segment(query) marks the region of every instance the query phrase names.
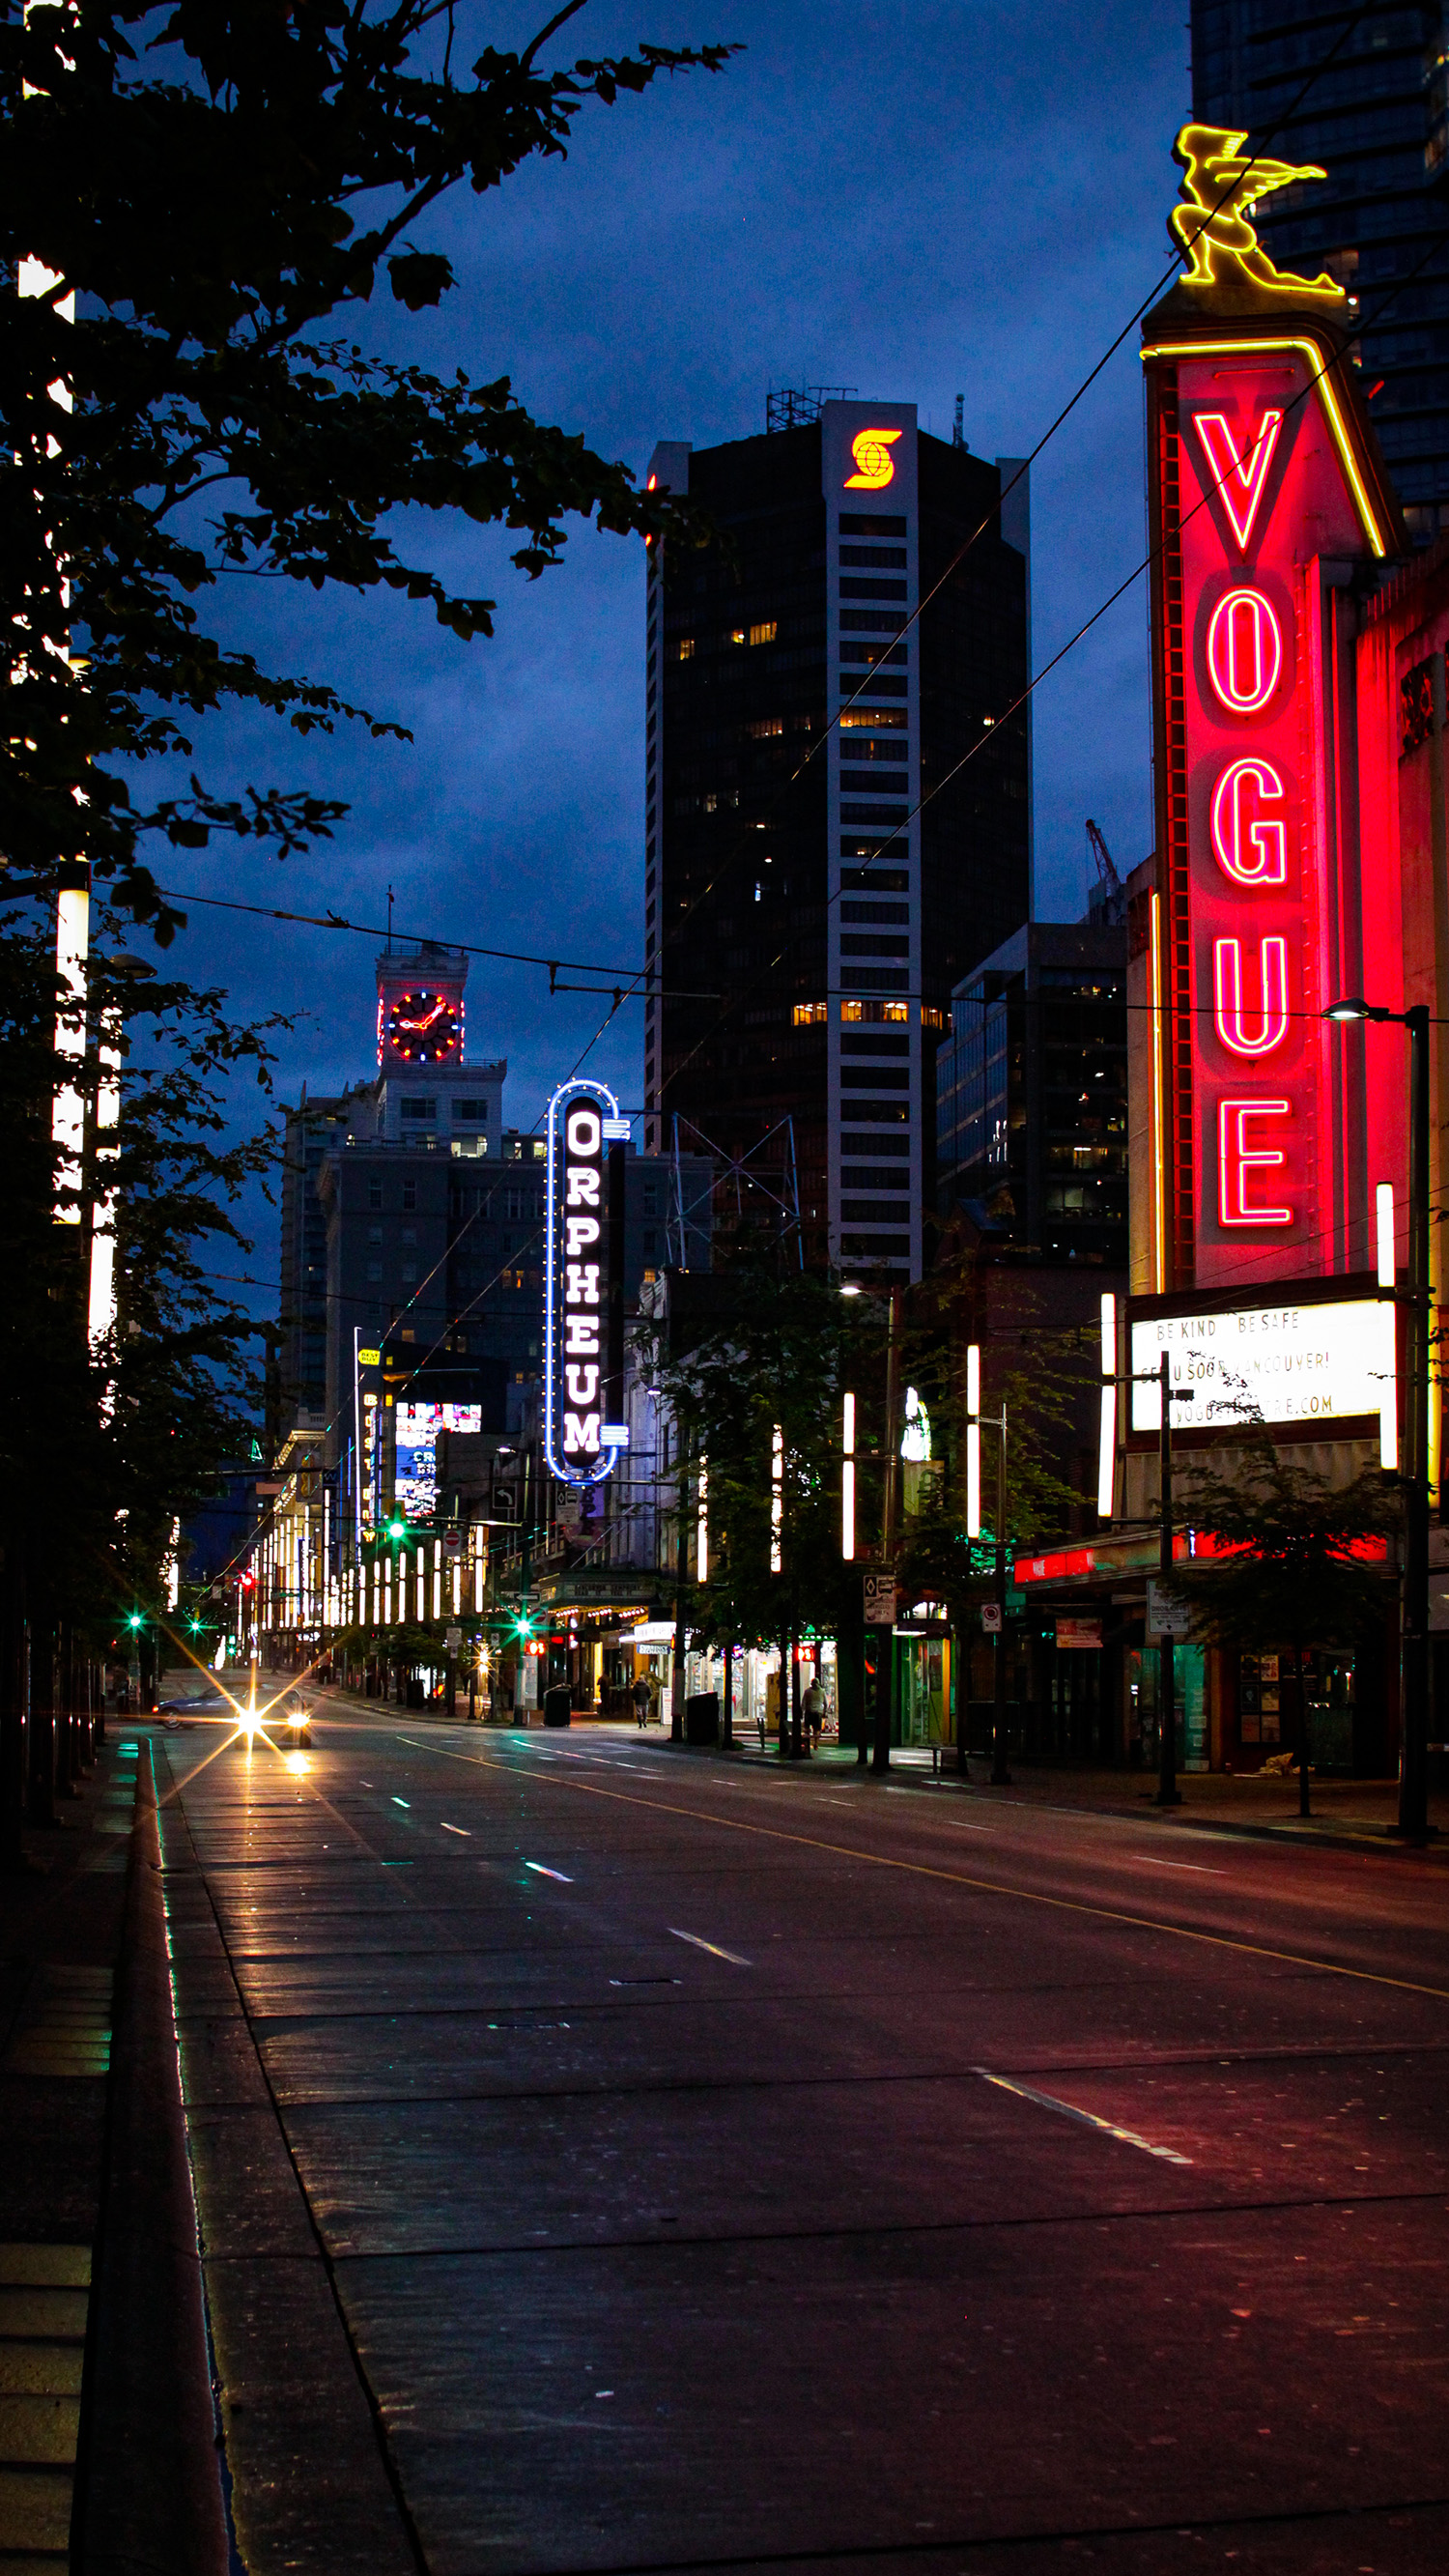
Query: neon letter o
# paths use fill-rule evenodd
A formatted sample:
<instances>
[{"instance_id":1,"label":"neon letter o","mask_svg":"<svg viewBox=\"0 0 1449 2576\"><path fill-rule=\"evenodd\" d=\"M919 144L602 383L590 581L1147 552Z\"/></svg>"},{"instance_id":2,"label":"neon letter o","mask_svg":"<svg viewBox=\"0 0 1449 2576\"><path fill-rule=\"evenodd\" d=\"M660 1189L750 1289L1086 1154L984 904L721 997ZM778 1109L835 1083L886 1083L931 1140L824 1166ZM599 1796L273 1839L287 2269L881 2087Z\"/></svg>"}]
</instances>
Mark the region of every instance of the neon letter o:
<instances>
[{"instance_id":1,"label":"neon letter o","mask_svg":"<svg viewBox=\"0 0 1449 2576\"><path fill-rule=\"evenodd\" d=\"M1234 713L1249 714L1266 706L1279 681L1283 657L1282 635L1274 609L1260 591L1242 586L1225 593L1214 609L1208 630L1207 659L1212 684L1221 702Z\"/></svg>"},{"instance_id":2,"label":"neon letter o","mask_svg":"<svg viewBox=\"0 0 1449 2576\"><path fill-rule=\"evenodd\" d=\"M1251 783L1260 803L1281 802L1285 793L1280 775L1270 764L1258 758L1244 758L1229 765L1218 782L1211 803L1211 834L1215 856L1227 877L1244 885L1284 885L1287 872L1287 830L1283 820L1260 816L1248 821L1246 791Z\"/></svg>"},{"instance_id":3,"label":"neon letter o","mask_svg":"<svg viewBox=\"0 0 1449 2576\"><path fill-rule=\"evenodd\" d=\"M567 1149L571 1156L589 1160L599 1152L601 1144L601 1124L598 1112L590 1107L578 1107L568 1113L566 1129Z\"/></svg>"}]
</instances>

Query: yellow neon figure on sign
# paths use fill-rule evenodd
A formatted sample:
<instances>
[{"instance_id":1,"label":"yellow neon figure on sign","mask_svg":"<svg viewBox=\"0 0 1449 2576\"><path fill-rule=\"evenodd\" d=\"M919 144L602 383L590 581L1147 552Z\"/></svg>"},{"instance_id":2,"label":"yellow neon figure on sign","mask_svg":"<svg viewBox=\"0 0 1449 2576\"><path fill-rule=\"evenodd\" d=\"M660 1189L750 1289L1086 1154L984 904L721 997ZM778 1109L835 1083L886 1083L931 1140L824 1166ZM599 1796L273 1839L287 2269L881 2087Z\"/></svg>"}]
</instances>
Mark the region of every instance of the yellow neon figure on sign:
<instances>
[{"instance_id":1,"label":"yellow neon figure on sign","mask_svg":"<svg viewBox=\"0 0 1449 2576\"><path fill-rule=\"evenodd\" d=\"M1247 133L1190 123L1180 130L1172 151L1184 168L1180 202L1170 213L1168 226L1191 262L1181 282L1186 287L1211 287L1237 277L1259 291L1282 296L1296 304L1313 303L1342 308L1346 291L1324 272L1312 281L1278 270L1259 242L1250 216L1261 199L1293 183L1325 178L1327 172L1317 165L1296 166L1242 152Z\"/></svg>"},{"instance_id":2,"label":"yellow neon figure on sign","mask_svg":"<svg viewBox=\"0 0 1449 2576\"><path fill-rule=\"evenodd\" d=\"M858 433L852 441L851 452L857 471L845 479L844 489L883 489L894 479L895 465L889 449L903 435L899 429L867 428Z\"/></svg>"}]
</instances>

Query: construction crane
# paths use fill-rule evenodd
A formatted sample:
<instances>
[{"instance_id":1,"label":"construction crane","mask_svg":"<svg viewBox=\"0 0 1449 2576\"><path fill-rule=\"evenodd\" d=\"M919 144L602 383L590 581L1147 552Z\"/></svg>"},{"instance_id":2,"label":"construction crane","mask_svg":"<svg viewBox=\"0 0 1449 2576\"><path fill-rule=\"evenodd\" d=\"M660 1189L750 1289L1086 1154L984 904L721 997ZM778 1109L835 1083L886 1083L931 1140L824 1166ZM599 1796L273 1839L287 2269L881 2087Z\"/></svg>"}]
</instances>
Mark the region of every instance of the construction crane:
<instances>
[{"instance_id":1,"label":"construction crane","mask_svg":"<svg viewBox=\"0 0 1449 2576\"><path fill-rule=\"evenodd\" d=\"M1122 893L1122 881L1101 829L1092 818L1087 818L1085 827L1098 884L1105 899Z\"/></svg>"}]
</instances>

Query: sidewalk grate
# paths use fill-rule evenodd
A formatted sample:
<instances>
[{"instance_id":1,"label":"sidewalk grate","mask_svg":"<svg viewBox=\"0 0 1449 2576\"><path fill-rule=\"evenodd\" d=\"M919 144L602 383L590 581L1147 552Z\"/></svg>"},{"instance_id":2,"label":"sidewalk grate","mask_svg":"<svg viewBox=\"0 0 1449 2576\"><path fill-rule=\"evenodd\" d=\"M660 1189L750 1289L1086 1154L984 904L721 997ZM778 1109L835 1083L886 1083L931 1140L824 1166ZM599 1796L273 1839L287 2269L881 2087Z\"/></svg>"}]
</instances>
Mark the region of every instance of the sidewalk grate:
<instances>
[{"instance_id":1,"label":"sidewalk grate","mask_svg":"<svg viewBox=\"0 0 1449 2576\"><path fill-rule=\"evenodd\" d=\"M33 2576L68 2566L73 2487L92 2255L86 2246L0 2244L0 2568Z\"/></svg>"},{"instance_id":2,"label":"sidewalk grate","mask_svg":"<svg viewBox=\"0 0 1449 2576\"><path fill-rule=\"evenodd\" d=\"M86 2079L106 2076L110 2063L113 1978L109 1969L50 1964L40 1969L23 2006L19 2024L0 2063L6 2073L56 2079Z\"/></svg>"}]
</instances>

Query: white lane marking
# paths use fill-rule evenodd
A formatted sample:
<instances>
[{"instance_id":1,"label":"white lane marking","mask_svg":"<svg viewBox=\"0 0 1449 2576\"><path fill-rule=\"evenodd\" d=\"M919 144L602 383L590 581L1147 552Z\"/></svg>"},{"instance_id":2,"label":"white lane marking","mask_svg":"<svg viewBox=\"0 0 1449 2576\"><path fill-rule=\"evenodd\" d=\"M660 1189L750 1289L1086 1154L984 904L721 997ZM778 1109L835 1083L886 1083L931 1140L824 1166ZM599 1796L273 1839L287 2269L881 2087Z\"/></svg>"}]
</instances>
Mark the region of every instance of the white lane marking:
<instances>
[{"instance_id":1,"label":"white lane marking","mask_svg":"<svg viewBox=\"0 0 1449 2576\"><path fill-rule=\"evenodd\" d=\"M1171 2149L1156 2144L1138 2134L1064 2101L996 2074L982 2065L972 2070L988 2083L1040 2106L1078 2121L1120 2142L1129 2144L1156 2158L1181 2167L1190 2167L1193 2160Z\"/></svg>"},{"instance_id":2,"label":"white lane marking","mask_svg":"<svg viewBox=\"0 0 1449 2576\"><path fill-rule=\"evenodd\" d=\"M526 1860L523 1865L530 1871L567 1884L573 1883L572 1878L542 1864Z\"/></svg>"},{"instance_id":3,"label":"white lane marking","mask_svg":"<svg viewBox=\"0 0 1449 2576\"><path fill-rule=\"evenodd\" d=\"M471 1829L464 1829L458 1828L445 1820L440 1820L441 1829L465 1838L471 1838Z\"/></svg>"},{"instance_id":4,"label":"white lane marking","mask_svg":"<svg viewBox=\"0 0 1449 2576\"><path fill-rule=\"evenodd\" d=\"M1156 1855L1139 1854L1129 1855L1131 1859L1151 1865L1186 1870L1199 1874L1223 1875L1224 1871L1200 1864L1194 1864L1162 1858Z\"/></svg>"},{"instance_id":5,"label":"white lane marking","mask_svg":"<svg viewBox=\"0 0 1449 2576\"><path fill-rule=\"evenodd\" d=\"M701 1937L675 1927L666 1927L672 1936L730 1963L746 1966L753 1963L740 1955L707 1941Z\"/></svg>"}]
</instances>

